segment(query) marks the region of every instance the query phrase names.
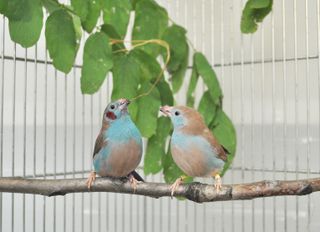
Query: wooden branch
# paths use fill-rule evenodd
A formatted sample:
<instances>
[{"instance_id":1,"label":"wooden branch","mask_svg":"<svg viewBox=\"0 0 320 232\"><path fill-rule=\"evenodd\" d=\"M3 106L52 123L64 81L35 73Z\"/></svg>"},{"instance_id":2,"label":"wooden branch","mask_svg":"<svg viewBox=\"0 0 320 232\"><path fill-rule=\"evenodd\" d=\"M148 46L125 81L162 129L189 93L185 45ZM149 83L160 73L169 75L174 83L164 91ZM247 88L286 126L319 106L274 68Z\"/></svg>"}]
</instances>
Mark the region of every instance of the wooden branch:
<instances>
[{"instance_id":1,"label":"wooden branch","mask_svg":"<svg viewBox=\"0 0 320 232\"><path fill-rule=\"evenodd\" d=\"M188 199L199 203L203 202L252 199L263 197L291 195L305 195L313 192L320 191L320 177L314 179L310 179L287 181L263 181L251 183L230 185L223 185L222 189L218 194L212 185L202 184L197 182L189 184L184 184L180 186L175 193L175 196L184 197ZM85 192L89 192L85 183L87 179L62 179L50 180L30 179L18 178L0 178L0 192L20 193L33 194L38 194L46 196L64 195L70 193ZM170 196L170 185L163 183L150 183L152 182L139 183L134 194L133 189L126 179L97 178L90 192L111 192L142 195L156 198Z\"/></svg>"}]
</instances>

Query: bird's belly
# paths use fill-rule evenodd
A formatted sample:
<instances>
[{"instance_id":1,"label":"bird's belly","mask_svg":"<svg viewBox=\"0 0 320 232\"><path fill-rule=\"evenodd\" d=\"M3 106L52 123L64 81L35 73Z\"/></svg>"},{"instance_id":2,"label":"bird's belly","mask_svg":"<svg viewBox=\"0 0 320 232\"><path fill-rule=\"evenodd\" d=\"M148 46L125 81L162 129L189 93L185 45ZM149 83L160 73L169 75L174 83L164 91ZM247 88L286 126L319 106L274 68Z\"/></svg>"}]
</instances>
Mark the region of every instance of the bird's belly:
<instances>
[{"instance_id":1,"label":"bird's belly","mask_svg":"<svg viewBox=\"0 0 320 232\"><path fill-rule=\"evenodd\" d=\"M209 173L213 171L208 166L206 158L204 154L198 149L194 147L182 148L178 146L171 145L171 150L172 156L174 160L181 170L189 176L195 177L206 176L211 174Z\"/></svg>"},{"instance_id":2,"label":"bird's belly","mask_svg":"<svg viewBox=\"0 0 320 232\"><path fill-rule=\"evenodd\" d=\"M142 146L133 139L127 142L119 144L110 142L108 145L108 149L97 154L98 157L94 160L94 165L96 173L102 177L106 176L121 177L127 176L131 172L136 169L140 162L142 154Z\"/></svg>"}]
</instances>

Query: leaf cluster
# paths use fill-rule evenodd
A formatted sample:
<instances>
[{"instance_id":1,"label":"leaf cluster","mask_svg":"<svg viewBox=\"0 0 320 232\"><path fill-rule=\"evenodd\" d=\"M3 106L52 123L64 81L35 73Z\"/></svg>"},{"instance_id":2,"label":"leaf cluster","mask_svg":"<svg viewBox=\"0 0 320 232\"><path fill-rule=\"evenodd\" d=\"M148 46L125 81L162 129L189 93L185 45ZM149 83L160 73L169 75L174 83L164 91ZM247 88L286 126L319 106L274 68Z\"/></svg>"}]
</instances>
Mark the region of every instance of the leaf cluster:
<instances>
[{"instance_id":1,"label":"leaf cluster","mask_svg":"<svg viewBox=\"0 0 320 232\"><path fill-rule=\"evenodd\" d=\"M38 41L41 31L44 25L46 43L49 54L55 68L65 73L69 73L74 64L84 32L89 34L84 46L81 76L81 91L85 94L92 94L98 91L103 83L108 73L112 73L113 82L112 99L125 98L131 99L150 90L150 95L138 98L131 106L130 112L133 119L144 137L148 138L144 166L145 174L154 174L163 171L166 181L170 182L183 173L174 163L168 147L168 135L172 132L171 124L167 118L158 117L159 105L174 105L174 93L178 92L184 82L186 82L185 75L188 67L190 51L185 28L170 22L167 11L153 0L71 0L71 5L65 5L56 0L0 0L0 13L5 15L9 21L9 31L12 40L24 47L31 47ZM236 136L233 124L222 109L222 91L215 73L208 61L202 53L197 52L193 54L192 71L187 93L187 106L195 107L194 94L199 78L203 80L207 89L202 96L198 109L204 117L207 124L219 141L230 153L228 167L235 153L236 143ZM131 36L132 41L163 40L169 45L171 58L167 65L167 78L164 77L159 61L164 60L169 56L168 51L156 43L147 43L143 46L137 46L130 50L125 47L123 40L127 32L130 16L134 12L134 25ZM254 23L262 14L247 9L245 16L250 15L250 19L254 16ZM249 3L250 9L264 9L255 4ZM43 25L44 16L43 8L50 14ZM102 14L103 24L98 26L98 19ZM151 87L156 83L155 88Z\"/></svg>"}]
</instances>

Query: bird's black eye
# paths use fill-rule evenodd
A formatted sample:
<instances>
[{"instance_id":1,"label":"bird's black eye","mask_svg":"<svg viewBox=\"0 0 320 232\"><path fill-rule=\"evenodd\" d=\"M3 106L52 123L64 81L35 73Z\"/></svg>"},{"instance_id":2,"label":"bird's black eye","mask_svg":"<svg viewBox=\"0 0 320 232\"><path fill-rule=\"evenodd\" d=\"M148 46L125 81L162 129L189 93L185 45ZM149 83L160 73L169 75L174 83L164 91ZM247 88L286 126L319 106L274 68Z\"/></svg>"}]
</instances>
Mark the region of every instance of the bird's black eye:
<instances>
[{"instance_id":1,"label":"bird's black eye","mask_svg":"<svg viewBox=\"0 0 320 232\"><path fill-rule=\"evenodd\" d=\"M180 115L180 112L176 111L175 114L176 116Z\"/></svg>"},{"instance_id":2,"label":"bird's black eye","mask_svg":"<svg viewBox=\"0 0 320 232\"><path fill-rule=\"evenodd\" d=\"M110 106L111 109L115 109L115 106L113 105Z\"/></svg>"}]
</instances>

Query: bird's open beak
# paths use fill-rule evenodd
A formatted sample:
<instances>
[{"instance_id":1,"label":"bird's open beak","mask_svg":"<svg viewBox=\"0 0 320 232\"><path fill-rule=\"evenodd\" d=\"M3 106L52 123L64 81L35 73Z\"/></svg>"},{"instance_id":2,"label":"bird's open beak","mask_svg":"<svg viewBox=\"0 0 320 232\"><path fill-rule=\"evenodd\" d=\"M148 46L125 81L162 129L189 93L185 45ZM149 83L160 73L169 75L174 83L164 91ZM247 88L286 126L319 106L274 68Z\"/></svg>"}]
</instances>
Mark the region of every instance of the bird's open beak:
<instances>
[{"instance_id":1,"label":"bird's open beak","mask_svg":"<svg viewBox=\"0 0 320 232\"><path fill-rule=\"evenodd\" d=\"M119 109L120 107L120 111L121 110L127 109L127 106L132 102L128 99L123 99L125 98L121 99L118 100L120 104Z\"/></svg>"},{"instance_id":2,"label":"bird's open beak","mask_svg":"<svg viewBox=\"0 0 320 232\"><path fill-rule=\"evenodd\" d=\"M166 105L161 107L160 106L160 111L166 116L170 117L171 115L171 113L172 107Z\"/></svg>"}]
</instances>

